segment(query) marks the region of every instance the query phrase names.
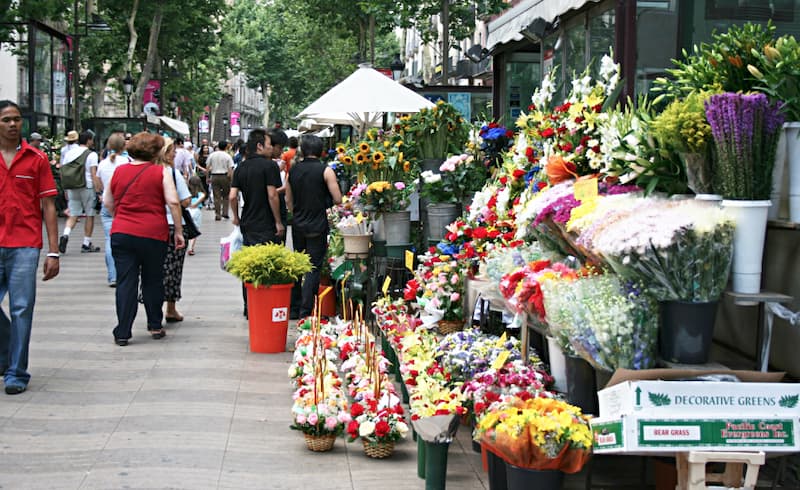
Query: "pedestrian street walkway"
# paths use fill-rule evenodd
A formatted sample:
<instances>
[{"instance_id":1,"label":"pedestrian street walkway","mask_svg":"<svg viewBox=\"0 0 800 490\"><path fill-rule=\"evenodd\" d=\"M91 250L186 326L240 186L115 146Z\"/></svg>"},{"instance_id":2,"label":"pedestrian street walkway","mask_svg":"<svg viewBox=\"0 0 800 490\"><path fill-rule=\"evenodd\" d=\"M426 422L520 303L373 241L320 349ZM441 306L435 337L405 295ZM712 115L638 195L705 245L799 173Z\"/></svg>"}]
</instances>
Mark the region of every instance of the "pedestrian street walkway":
<instances>
[{"instance_id":1,"label":"pedestrian street walkway","mask_svg":"<svg viewBox=\"0 0 800 490\"><path fill-rule=\"evenodd\" d=\"M250 354L248 347L248 324L242 316L241 284L219 268L218 239L232 230L229 221L215 222L211 213L205 212L195 256L187 256L183 282L183 299L178 305L186 320L167 325L167 338L153 341L146 331L144 311L140 306L131 343L126 347L115 346L111 331L115 322L114 290L107 286L103 253L80 254L83 224L75 226L58 278L38 285L30 358L31 381L27 392L13 397L0 393L0 489L230 488L283 489L423 489L425 482L416 476L416 445L410 439L400 443L389 460L373 460L365 457L360 443L347 444L339 437L332 453L312 453L305 448L301 433L289 430L292 389L286 376L291 354ZM488 488L479 455L470 450L469 431L462 427L449 452L448 488L469 490ZM102 228L96 223L93 242L103 247Z\"/></svg>"}]
</instances>

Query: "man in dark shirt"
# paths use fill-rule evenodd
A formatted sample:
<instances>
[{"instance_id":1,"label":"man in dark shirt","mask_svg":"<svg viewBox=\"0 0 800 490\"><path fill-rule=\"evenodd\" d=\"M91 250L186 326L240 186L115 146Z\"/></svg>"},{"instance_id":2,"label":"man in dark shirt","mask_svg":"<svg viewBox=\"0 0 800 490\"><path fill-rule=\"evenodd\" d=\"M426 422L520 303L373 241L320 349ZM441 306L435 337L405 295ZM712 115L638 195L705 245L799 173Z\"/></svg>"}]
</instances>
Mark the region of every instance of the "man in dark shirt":
<instances>
[{"instance_id":1,"label":"man in dark shirt","mask_svg":"<svg viewBox=\"0 0 800 490\"><path fill-rule=\"evenodd\" d=\"M270 138L263 129L255 129L250 132L247 144L247 158L236 169L234 173L229 198L233 224L240 226L243 238L243 245L254 245L268 243L283 243L285 228L280 215L280 206L277 189L282 185L278 165L270 159L273 151ZM243 194L244 204L240 218L239 209L239 191ZM246 291L243 285L244 306L244 315L247 316L247 300Z\"/></svg>"},{"instance_id":2,"label":"man in dark shirt","mask_svg":"<svg viewBox=\"0 0 800 490\"><path fill-rule=\"evenodd\" d=\"M335 172L319 160L323 147L322 139L313 135L302 136L300 147L303 159L290 169L286 194L287 205L293 216L292 223L292 237L294 249L310 254L313 270L305 275L302 281L302 299L299 311L300 318L310 315L313 309L314 298L319 288L320 272L328 247L327 238L329 229L326 211L331 205L341 203L342 198Z\"/></svg>"}]
</instances>

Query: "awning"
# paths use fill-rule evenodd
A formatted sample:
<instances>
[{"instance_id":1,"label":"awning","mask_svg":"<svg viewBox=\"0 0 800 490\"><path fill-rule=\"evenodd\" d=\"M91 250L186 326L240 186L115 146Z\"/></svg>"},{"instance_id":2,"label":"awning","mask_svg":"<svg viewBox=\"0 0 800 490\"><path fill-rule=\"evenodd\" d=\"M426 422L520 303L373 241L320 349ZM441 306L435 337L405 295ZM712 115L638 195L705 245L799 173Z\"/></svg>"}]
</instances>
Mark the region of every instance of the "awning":
<instances>
[{"instance_id":1,"label":"awning","mask_svg":"<svg viewBox=\"0 0 800 490\"><path fill-rule=\"evenodd\" d=\"M188 137L190 134L190 130L189 126L185 122L165 116L159 116L159 119L163 125L174 131L180 135Z\"/></svg>"},{"instance_id":2,"label":"awning","mask_svg":"<svg viewBox=\"0 0 800 490\"><path fill-rule=\"evenodd\" d=\"M550 24L557 18L570 10L578 9L590 2L596 2L601 0L524 0L495 19L489 22L488 29L487 49L491 51L498 46L509 42L521 40L525 37L521 34L536 18L541 18Z\"/></svg>"}]
</instances>

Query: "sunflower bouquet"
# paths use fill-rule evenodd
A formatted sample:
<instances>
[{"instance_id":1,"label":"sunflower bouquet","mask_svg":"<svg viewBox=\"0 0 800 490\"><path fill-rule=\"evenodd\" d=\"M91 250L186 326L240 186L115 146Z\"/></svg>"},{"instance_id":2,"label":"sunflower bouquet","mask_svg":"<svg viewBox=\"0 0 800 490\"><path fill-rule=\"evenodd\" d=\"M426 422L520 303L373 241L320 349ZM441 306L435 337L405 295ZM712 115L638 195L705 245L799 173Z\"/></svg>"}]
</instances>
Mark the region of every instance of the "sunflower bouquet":
<instances>
[{"instance_id":1,"label":"sunflower bouquet","mask_svg":"<svg viewBox=\"0 0 800 490\"><path fill-rule=\"evenodd\" d=\"M337 146L337 158L344 166L351 175L355 175L360 183L369 183L382 181L393 182L411 182L414 177L413 171L415 167L407 157L405 150L405 142L401 136L393 133L386 133L374 128L367 132L366 138L354 145L349 147L343 144Z\"/></svg>"}]
</instances>

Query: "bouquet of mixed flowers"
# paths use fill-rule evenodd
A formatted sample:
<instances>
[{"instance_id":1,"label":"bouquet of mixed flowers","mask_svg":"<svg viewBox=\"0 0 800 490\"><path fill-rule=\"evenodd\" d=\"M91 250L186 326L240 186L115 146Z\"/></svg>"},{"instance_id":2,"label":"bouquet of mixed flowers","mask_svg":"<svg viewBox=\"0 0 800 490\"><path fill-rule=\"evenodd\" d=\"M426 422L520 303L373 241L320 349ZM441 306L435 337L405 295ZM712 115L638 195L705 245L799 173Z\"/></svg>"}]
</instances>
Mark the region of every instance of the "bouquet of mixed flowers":
<instances>
[{"instance_id":1,"label":"bouquet of mixed flowers","mask_svg":"<svg viewBox=\"0 0 800 490\"><path fill-rule=\"evenodd\" d=\"M635 286L623 282L613 273L571 278L549 278L541 281L541 287L544 293L544 306L547 312L546 320L549 328L561 345L576 353L598 369L612 372L618 368L645 369L654 366L658 334L658 304Z\"/></svg>"},{"instance_id":2,"label":"bouquet of mixed flowers","mask_svg":"<svg viewBox=\"0 0 800 490\"><path fill-rule=\"evenodd\" d=\"M352 419L347 426L348 441L352 442L359 438L368 443L394 442L406 436L409 429L404 419L402 406L399 402L393 406L381 408L376 400L370 400L366 407L359 403L352 403L350 409L350 415Z\"/></svg>"},{"instance_id":3,"label":"bouquet of mixed flowers","mask_svg":"<svg viewBox=\"0 0 800 490\"><path fill-rule=\"evenodd\" d=\"M350 415L348 411L346 397L341 387L341 381L335 371L330 370L325 373L322 384L317 379L315 384L302 386L296 390L293 396L294 402L292 409L293 419L291 429L300 431L305 434L317 436L328 435L338 435L342 433L345 426L350 420Z\"/></svg>"},{"instance_id":4,"label":"bouquet of mixed flowers","mask_svg":"<svg viewBox=\"0 0 800 490\"><path fill-rule=\"evenodd\" d=\"M512 147L514 138L514 132L500 125L496 122L492 121L481 126L478 131L472 131L470 140L475 144L476 148L483 157L486 167L497 167L502 159L502 153L506 152Z\"/></svg>"},{"instance_id":5,"label":"bouquet of mixed flowers","mask_svg":"<svg viewBox=\"0 0 800 490\"><path fill-rule=\"evenodd\" d=\"M409 151L418 159L438 159L461 150L466 142L468 134L468 127L459 111L452 105L439 99L434 107L429 109L425 108L416 113L400 119L399 130L400 135L409 138Z\"/></svg>"},{"instance_id":6,"label":"bouquet of mixed flowers","mask_svg":"<svg viewBox=\"0 0 800 490\"><path fill-rule=\"evenodd\" d=\"M488 278L497 283L501 281L503 276L510 271L523 267L527 264L538 260L545 259L556 260L556 257L542 248L541 244L537 240L529 244L518 241L516 241L506 247L497 247L488 252L484 260L485 268L481 270Z\"/></svg>"},{"instance_id":7,"label":"bouquet of mixed flowers","mask_svg":"<svg viewBox=\"0 0 800 490\"><path fill-rule=\"evenodd\" d=\"M525 400L517 399L510 402L507 407L493 410L487 413L479 423L478 428L481 438L481 442L508 463L524 468L539 470L558 470L568 473L578 472L590 457L593 444L593 438L587 417L582 414L579 408L554 398L536 397Z\"/></svg>"},{"instance_id":8,"label":"bouquet of mixed flowers","mask_svg":"<svg viewBox=\"0 0 800 490\"><path fill-rule=\"evenodd\" d=\"M361 201L366 211L374 212L379 214L397 212L406 210L410 203L410 197L413 191L412 187L407 185L402 181L398 181L393 183L386 181L376 181L369 184L364 192L361 196Z\"/></svg>"},{"instance_id":9,"label":"bouquet of mixed flowers","mask_svg":"<svg viewBox=\"0 0 800 490\"><path fill-rule=\"evenodd\" d=\"M541 259L530 263L503 276L499 285L500 292L506 300L511 310L517 313L528 313L531 320L543 322L546 316L544 298L540 283L547 278L562 277L566 279L576 279L578 272L565 264L545 259Z\"/></svg>"},{"instance_id":10,"label":"bouquet of mixed flowers","mask_svg":"<svg viewBox=\"0 0 800 490\"><path fill-rule=\"evenodd\" d=\"M463 292L464 274L461 264L450 255L439 255L429 252L418 257L419 262L414 279L408 282L404 294L406 298L413 296L426 314L427 319L423 318L424 322L429 324L441 320L452 321L463 320L464 316L462 292Z\"/></svg>"},{"instance_id":11,"label":"bouquet of mixed flowers","mask_svg":"<svg viewBox=\"0 0 800 490\"><path fill-rule=\"evenodd\" d=\"M616 272L626 278L643 284L647 292L660 301L679 301L704 302L717 300L726 287L732 259L734 224L724 211L693 200L638 199L630 207L622 201L616 201L619 206L600 217L596 225L591 225L579 236L579 241L588 244L607 261Z\"/></svg>"}]
</instances>

